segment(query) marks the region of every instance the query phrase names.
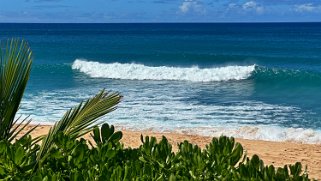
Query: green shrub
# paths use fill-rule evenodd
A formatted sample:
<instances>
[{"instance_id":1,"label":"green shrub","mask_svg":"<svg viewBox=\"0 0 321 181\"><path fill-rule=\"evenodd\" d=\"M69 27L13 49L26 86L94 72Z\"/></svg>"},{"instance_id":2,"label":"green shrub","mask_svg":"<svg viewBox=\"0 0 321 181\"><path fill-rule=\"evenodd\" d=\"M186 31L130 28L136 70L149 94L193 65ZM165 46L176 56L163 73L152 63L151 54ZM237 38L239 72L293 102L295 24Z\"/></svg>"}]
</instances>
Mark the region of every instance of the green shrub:
<instances>
[{"instance_id":1,"label":"green shrub","mask_svg":"<svg viewBox=\"0 0 321 181\"><path fill-rule=\"evenodd\" d=\"M96 126L92 135L94 142L89 145L87 141L82 138L78 140L60 131L53 141L52 146L48 154L38 164L37 159L40 145L36 144L32 145L32 140L30 136L13 143L5 141L0 141L0 179L9 180L123 180L299 180L309 180L307 174L302 171L302 167L300 163L280 168L276 168L273 166L265 166L263 162L259 157L255 155L251 158L245 157L242 146L233 139L223 136L214 139L203 149L186 141L179 144L177 153L173 152L172 146L164 136L158 143L155 137L141 137L142 143L139 148L125 148L120 142L122 136L122 132L115 132L114 127L107 124L103 124L100 129Z\"/></svg>"}]
</instances>

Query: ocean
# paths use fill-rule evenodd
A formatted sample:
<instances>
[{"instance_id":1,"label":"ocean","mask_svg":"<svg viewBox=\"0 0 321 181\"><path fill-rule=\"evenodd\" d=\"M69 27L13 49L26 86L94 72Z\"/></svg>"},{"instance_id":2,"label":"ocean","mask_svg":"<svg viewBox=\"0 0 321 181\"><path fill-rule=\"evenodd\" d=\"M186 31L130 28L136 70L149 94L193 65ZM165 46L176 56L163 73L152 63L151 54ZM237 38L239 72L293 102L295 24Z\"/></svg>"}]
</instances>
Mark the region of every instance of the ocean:
<instances>
[{"instance_id":1,"label":"ocean","mask_svg":"<svg viewBox=\"0 0 321 181\"><path fill-rule=\"evenodd\" d=\"M13 37L22 38L28 41L33 51L34 61L30 79L19 111L20 115L30 115L34 123L51 124L60 119L66 110L76 105L81 101L92 96L102 89L120 92L124 97L117 110L107 115L101 120L122 128L133 130L147 130L213 136L226 135L241 138L280 141L295 141L307 143L321 143L321 23L211 23L111 24L7 24L1 23L0 28L0 39L5 40Z\"/></svg>"}]
</instances>

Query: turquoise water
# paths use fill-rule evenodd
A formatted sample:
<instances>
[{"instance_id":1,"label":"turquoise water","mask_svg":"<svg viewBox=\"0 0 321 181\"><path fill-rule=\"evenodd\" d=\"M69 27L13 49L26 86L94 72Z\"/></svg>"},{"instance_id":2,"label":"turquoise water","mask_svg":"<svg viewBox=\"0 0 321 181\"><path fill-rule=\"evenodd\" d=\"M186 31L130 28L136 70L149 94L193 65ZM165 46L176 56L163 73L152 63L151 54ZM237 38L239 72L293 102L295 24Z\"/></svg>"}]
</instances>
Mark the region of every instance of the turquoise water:
<instances>
[{"instance_id":1,"label":"turquoise water","mask_svg":"<svg viewBox=\"0 0 321 181\"><path fill-rule=\"evenodd\" d=\"M124 98L118 109L103 120L128 129L186 132L213 136L223 134L244 138L271 140L293 140L307 142L321 142L321 23L266 23L236 24L0 24L0 40L20 36L28 41L34 53L34 62L30 81L19 113L25 115L31 115L34 121L40 123L53 123L59 119L67 109L104 88L122 93Z\"/></svg>"}]
</instances>

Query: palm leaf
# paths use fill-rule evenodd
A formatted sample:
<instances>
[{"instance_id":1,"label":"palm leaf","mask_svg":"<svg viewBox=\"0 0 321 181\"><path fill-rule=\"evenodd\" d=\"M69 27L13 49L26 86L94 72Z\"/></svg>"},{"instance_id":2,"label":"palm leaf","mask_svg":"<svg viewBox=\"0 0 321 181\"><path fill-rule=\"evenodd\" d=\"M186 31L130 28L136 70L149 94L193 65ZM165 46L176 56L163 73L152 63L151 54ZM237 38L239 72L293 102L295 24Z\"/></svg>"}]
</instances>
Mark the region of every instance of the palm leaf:
<instances>
[{"instance_id":1,"label":"palm leaf","mask_svg":"<svg viewBox=\"0 0 321 181\"><path fill-rule=\"evenodd\" d=\"M66 135L70 136L71 138L75 139L86 134L91 131L101 123L96 121L106 114L116 109L116 106L120 101L122 97L119 93L109 93L103 90L92 98L67 111L64 115L61 120L56 123L49 131L48 135L43 138L41 146L37 156L39 162L43 158L45 158L51 147L54 139L58 132L62 132Z\"/></svg>"},{"instance_id":2,"label":"palm leaf","mask_svg":"<svg viewBox=\"0 0 321 181\"><path fill-rule=\"evenodd\" d=\"M31 68L32 58L32 52L29 46L25 41L16 39L12 39L4 42L0 42L1 47L0 54L0 140L7 140L11 141L23 130L21 129L13 128L15 123L16 123L15 118L17 112L19 108L20 103L29 78ZM30 120L25 123L30 123Z\"/></svg>"},{"instance_id":3,"label":"palm leaf","mask_svg":"<svg viewBox=\"0 0 321 181\"><path fill-rule=\"evenodd\" d=\"M29 126L32 120L27 118L29 118L29 116L25 118L19 123L16 123L20 120L21 116L15 121L14 121L13 125L15 125L11 130L9 136L9 140L7 141L11 142L12 141ZM35 125L37 126L32 126L29 130L19 136L19 139L21 139L28 135L38 127L40 125ZM37 139L33 140L36 141L36 140Z\"/></svg>"}]
</instances>

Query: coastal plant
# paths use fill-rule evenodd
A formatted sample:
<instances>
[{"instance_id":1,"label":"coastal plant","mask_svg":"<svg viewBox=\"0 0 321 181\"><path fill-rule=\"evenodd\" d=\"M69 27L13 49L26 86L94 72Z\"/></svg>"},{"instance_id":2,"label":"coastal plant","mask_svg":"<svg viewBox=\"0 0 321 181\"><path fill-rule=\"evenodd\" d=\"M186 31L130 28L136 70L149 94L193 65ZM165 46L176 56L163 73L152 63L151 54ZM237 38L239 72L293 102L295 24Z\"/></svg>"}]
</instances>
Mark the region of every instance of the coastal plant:
<instances>
[{"instance_id":1,"label":"coastal plant","mask_svg":"<svg viewBox=\"0 0 321 181\"><path fill-rule=\"evenodd\" d=\"M250 158L244 158L245 154L241 145L235 142L233 138L222 136L214 139L203 149L186 141L178 144L178 149L176 152L172 151L172 146L164 136L159 142L155 137L142 137L142 144L137 148L131 148L125 147L120 143L122 132L114 131L113 126L104 123L100 128L96 127L93 133L93 141L90 146L84 138L76 139L60 131L53 140L52 147L49 151L47 156L42 159L41 167L37 167L37 155L40 150L31 145L32 141L30 135L13 143L2 141L0 143L0 179L7 180L165 180L260 180L286 180L301 181L310 180L308 176L302 169L302 165L298 163L277 168L272 165L265 165L263 161L256 155ZM36 147L41 146L36 143Z\"/></svg>"},{"instance_id":2,"label":"coastal plant","mask_svg":"<svg viewBox=\"0 0 321 181\"><path fill-rule=\"evenodd\" d=\"M120 93L109 93L103 90L92 98L80 103L80 104L72 109L68 110L64 115L61 120L55 123L54 125L44 137L41 144L39 153L38 153L37 157L39 161L48 154L56 135L60 133L60 132L66 135L70 136L70 138L75 139L80 137L88 133L100 124L97 120L106 114L116 109L116 105L120 102L121 98Z\"/></svg>"},{"instance_id":3,"label":"coastal plant","mask_svg":"<svg viewBox=\"0 0 321 181\"><path fill-rule=\"evenodd\" d=\"M31 49L26 41L17 39L13 39L0 42L0 113L0 140L6 140L10 142L17 138L22 139L34 130L37 126L32 127L31 129L22 135L18 135L30 124L31 120L27 117L21 120L21 116L17 118L16 115L28 81L30 76L31 66L33 58ZM116 105L120 102L122 96L118 92L110 93L103 90L92 98L80 103L79 105L67 111L60 121L59 121L50 129L49 133L42 138L36 139L36 141L42 141L39 153L37 155L37 159L40 160L48 152L51 147L54 137L60 132L70 136L75 139L88 133L94 129L99 123L97 120L108 113L116 109Z\"/></svg>"},{"instance_id":4,"label":"coastal plant","mask_svg":"<svg viewBox=\"0 0 321 181\"><path fill-rule=\"evenodd\" d=\"M26 41L13 39L6 41L0 41L0 140L6 140L10 141L14 140L17 136L32 120L27 118L21 120L21 117L16 117L17 112L25 89L30 75L31 66L32 62L32 52ZM19 124L22 126L14 126L19 121L26 124ZM34 128L22 136L23 137L29 134Z\"/></svg>"}]
</instances>

